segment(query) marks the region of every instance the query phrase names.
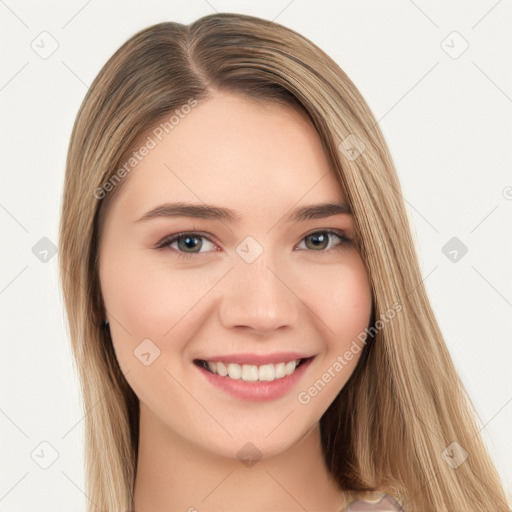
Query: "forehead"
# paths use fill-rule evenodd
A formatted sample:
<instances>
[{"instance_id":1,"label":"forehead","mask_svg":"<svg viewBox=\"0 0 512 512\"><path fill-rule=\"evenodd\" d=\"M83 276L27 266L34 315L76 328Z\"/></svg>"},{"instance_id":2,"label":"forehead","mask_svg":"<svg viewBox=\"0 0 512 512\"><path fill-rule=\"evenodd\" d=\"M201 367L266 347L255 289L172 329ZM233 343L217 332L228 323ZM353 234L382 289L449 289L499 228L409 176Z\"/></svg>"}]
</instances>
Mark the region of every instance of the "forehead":
<instances>
[{"instance_id":1,"label":"forehead","mask_svg":"<svg viewBox=\"0 0 512 512\"><path fill-rule=\"evenodd\" d=\"M340 202L344 199L323 148L321 140L306 114L285 105L256 102L235 94L219 93L213 97L200 102L187 114L182 115L172 129L161 127L144 134L142 141L152 140L148 146L153 146L128 175L117 199L134 220L159 203L174 201L202 202L229 207L248 216L257 208L259 212L275 216L276 210L284 211L301 202Z\"/></svg>"}]
</instances>

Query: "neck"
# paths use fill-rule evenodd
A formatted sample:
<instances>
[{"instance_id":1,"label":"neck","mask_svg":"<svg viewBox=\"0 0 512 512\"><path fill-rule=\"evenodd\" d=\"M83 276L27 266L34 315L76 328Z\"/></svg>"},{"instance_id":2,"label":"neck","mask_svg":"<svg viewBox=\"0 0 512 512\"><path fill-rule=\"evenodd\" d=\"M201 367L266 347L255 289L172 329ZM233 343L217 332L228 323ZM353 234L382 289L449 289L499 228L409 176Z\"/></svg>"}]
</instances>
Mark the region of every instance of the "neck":
<instances>
[{"instance_id":1,"label":"neck","mask_svg":"<svg viewBox=\"0 0 512 512\"><path fill-rule=\"evenodd\" d=\"M171 431L157 419L141 401L138 456L133 505L136 512L178 511L189 512L229 511L250 512L265 510L295 511L304 510L323 510L336 512L340 509L343 498L341 491L330 475L325 465L322 454L319 425L315 425L301 440L285 452L269 458L263 458L251 463L245 463L240 460L222 457L184 439Z\"/></svg>"}]
</instances>

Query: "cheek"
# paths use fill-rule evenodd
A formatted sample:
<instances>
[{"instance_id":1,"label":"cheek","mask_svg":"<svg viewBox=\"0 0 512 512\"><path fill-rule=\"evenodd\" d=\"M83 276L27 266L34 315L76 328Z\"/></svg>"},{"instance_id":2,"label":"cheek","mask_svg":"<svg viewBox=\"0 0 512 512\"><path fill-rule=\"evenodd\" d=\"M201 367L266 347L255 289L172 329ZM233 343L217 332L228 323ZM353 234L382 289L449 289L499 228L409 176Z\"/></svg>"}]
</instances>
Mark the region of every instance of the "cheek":
<instances>
[{"instance_id":1,"label":"cheek","mask_svg":"<svg viewBox=\"0 0 512 512\"><path fill-rule=\"evenodd\" d=\"M100 275L105 306L111 318L110 327L112 343L118 363L128 382L140 400L152 405L158 409L158 400L166 401L170 392L175 392L172 379L165 373L165 368L172 367L172 361L176 361L200 324L197 317L198 307L193 308L212 285L209 281L191 276L188 272L172 270L163 262L148 261L147 255L127 252L123 259L112 258L104 261Z\"/></svg>"},{"instance_id":2,"label":"cheek","mask_svg":"<svg viewBox=\"0 0 512 512\"><path fill-rule=\"evenodd\" d=\"M343 262L329 267L319 266L318 268L310 267L301 280L303 289L302 296L308 306L316 315L323 326L322 330L329 345L337 345L340 349L367 327L370 319L372 304L371 288L364 265L358 254L354 251Z\"/></svg>"},{"instance_id":3,"label":"cheek","mask_svg":"<svg viewBox=\"0 0 512 512\"><path fill-rule=\"evenodd\" d=\"M227 270L219 268L208 272L200 269L173 269L163 257L161 260L149 259L147 253L127 252L123 259L111 258L103 262L100 274L104 302L108 313L112 316L111 331L115 349L121 361L133 356L133 350L145 339L151 339L163 350L172 338L173 350L180 350L200 323L197 317L202 300Z\"/></svg>"},{"instance_id":4,"label":"cheek","mask_svg":"<svg viewBox=\"0 0 512 512\"><path fill-rule=\"evenodd\" d=\"M303 405L309 404L318 410L326 410L346 383L353 372L364 348L365 331L371 318L372 302L371 288L364 264L356 252L351 258L347 258L343 264L335 265L328 272L325 267L309 273L303 283L303 296L308 297L307 305L316 314L309 317L317 319L318 331L323 334L324 348L312 371L312 375L302 388L297 396L298 402Z\"/></svg>"},{"instance_id":5,"label":"cheek","mask_svg":"<svg viewBox=\"0 0 512 512\"><path fill-rule=\"evenodd\" d=\"M194 316L194 310L230 267L210 267L207 273L201 267L181 269L171 268L163 257L160 261L148 263L148 256L143 252L127 252L124 258L111 258L103 260L100 275L105 306L120 330L131 337L135 344L146 338L162 338L172 331L179 332ZM367 326L371 309L371 292L365 268L358 254L354 251L346 256L343 262L331 265L310 265L302 271L298 270L289 282L297 290L296 294L314 314L311 318L318 318L326 335L326 341L336 337L342 342L352 335L356 335Z\"/></svg>"}]
</instances>

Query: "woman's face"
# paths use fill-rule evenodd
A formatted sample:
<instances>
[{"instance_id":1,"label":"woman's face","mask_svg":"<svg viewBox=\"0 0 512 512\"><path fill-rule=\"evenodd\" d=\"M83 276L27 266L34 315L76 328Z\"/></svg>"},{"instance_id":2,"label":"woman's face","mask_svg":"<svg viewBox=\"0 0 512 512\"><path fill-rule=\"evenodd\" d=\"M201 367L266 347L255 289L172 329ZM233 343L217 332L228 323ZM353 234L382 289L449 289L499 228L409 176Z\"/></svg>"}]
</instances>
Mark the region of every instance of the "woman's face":
<instances>
[{"instance_id":1,"label":"woman's face","mask_svg":"<svg viewBox=\"0 0 512 512\"><path fill-rule=\"evenodd\" d=\"M299 209L327 203L340 206L345 202L316 132L305 116L287 107L255 103L242 96L218 93L211 99L182 110L175 127L151 131L142 139L148 149L139 152L140 163L130 172L107 217L102 236L100 255L100 281L115 352L128 382L154 421L166 427L172 436L219 455L238 459L249 442L265 457L285 450L301 439L318 421L350 376L360 356L361 334L368 325L371 311L371 291L365 267L351 240L355 231L352 218L340 208L340 213L297 215ZM194 211L168 206L178 202L198 207L215 206L208 213L194 217ZM186 233L174 241L169 238L178 233Z\"/></svg>"}]
</instances>

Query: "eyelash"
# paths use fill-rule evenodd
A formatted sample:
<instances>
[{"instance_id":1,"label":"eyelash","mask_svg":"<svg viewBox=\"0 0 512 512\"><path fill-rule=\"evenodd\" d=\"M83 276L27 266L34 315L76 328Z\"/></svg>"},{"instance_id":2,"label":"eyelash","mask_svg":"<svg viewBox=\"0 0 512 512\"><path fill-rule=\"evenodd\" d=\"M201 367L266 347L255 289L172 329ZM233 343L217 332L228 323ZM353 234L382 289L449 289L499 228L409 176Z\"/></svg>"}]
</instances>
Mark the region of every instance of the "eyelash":
<instances>
[{"instance_id":1,"label":"eyelash","mask_svg":"<svg viewBox=\"0 0 512 512\"><path fill-rule=\"evenodd\" d=\"M208 237L201 233L197 232L180 232L166 237L156 245L156 249L164 249L168 248L174 252L179 256L187 259L196 255L204 254L200 252L196 253L188 253L169 247L172 243L182 238L191 237L205 239L213 243ZM339 239L340 243L329 249L320 250L316 251L308 249L305 250L312 252L327 252L331 250L339 250L350 244L352 240L348 238L341 232L333 230L326 229L324 230L318 230L308 234L301 239L301 243L306 238L319 233L324 234L333 235ZM210 250L205 252L211 252Z\"/></svg>"}]
</instances>

